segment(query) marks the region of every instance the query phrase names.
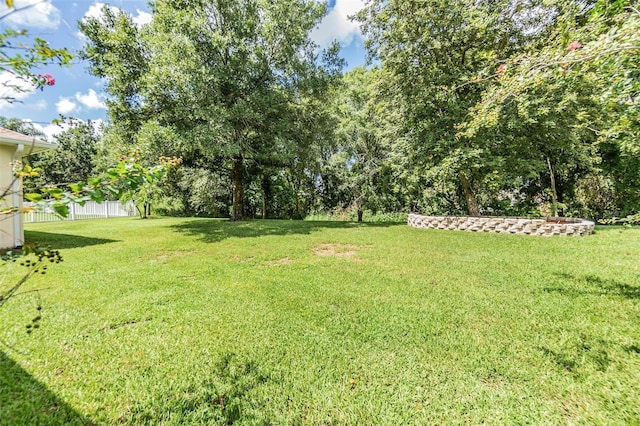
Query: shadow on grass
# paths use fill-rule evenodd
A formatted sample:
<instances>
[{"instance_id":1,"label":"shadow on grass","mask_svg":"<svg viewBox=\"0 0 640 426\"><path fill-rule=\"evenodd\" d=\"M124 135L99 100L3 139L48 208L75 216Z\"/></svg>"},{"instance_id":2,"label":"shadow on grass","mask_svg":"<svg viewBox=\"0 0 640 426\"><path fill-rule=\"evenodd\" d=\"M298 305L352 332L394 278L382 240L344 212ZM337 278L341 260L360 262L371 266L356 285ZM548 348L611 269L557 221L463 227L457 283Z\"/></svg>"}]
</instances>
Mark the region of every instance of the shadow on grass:
<instances>
[{"instance_id":1,"label":"shadow on grass","mask_svg":"<svg viewBox=\"0 0 640 426\"><path fill-rule=\"evenodd\" d=\"M547 287L543 289L545 292L556 293L570 297L589 296L615 296L627 299L640 299L640 285L632 285L612 279L606 279L593 275L576 276L571 274L563 273L559 273L555 275L568 281L573 286L569 287Z\"/></svg>"},{"instance_id":2,"label":"shadow on grass","mask_svg":"<svg viewBox=\"0 0 640 426\"><path fill-rule=\"evenodd\" d=\"M629 353L640 354L640 345L634 344L626 346L623 349Z\"/></svg>"},{"instance_id":3,"label":"shadow on grass","mask_svg":"<svg viewBox=\"0 0 640 426\"><path fill-rule=\"evenodd\" d=\"M217 219L184 222L171 227L174 231L198 238L202 241L209 243L219 242L228 238L250 238L271 235L285 236L290 235L305 235L321 229L343 229L388 227L402 225L397 223L374 222L370 223L319 221L266 220L258 220L235 222Z\"/></svg>"},{"instance_id":4,"label":"shadow on grass","mask_svg":"<svg viewBox=\"0 0 640 426\"><path fill-rule=\"evenodd\" d=\"M117 240L105 239L66 234L31 231L25 230L25 240L30 243L37 243L43 246L47 246L53 249L63 249L78 248L96 245L119 242Z\"/></svg>"},{"instance_id":5,"label":"shadow on grass","mask_svg":"<svg viewBox=\"0 0 640 426\"><path fill-rule=\"evenodd\" d=\"M267 372L263 371L256 362L244 360L232 353L228 353L216 364L210 377L194 381L183 387L174 388L169 394L156 395L151 404L147 403L132 407L130 414L124 421L133 424L158 424L169 419L171 424L200 424L231 425L239 422L243 424L268 425L282 423L274 420L268 408L274 404L273 397L266 390L274 378Z\"/></svg>"},{"instance_id":6,"label":"shadow on grass","mask_svg":"<svg viewBox=\"0 0 640 426\"><path fill-rule=\"evenodd\" d=\"M596 344L586 341L582 341L572 347L565 348L561 351L555 351L545 347L539 347L538 349L560 367L569 372L578 374L579 370L605 372L608 368L611 362L608 351L612 346L604 342L597 342Z\"/></svg>"},{"instance_id":7,"label":"shadow on grass","mask_svg":"<svg viewBox=\"0 0 640 426\"><path fill-rule=\"evenodd\" d=\"M0 425L24 425L28 424L39 425L93 425L93 422L77 412L67 404L62 401L43 384L37 380L0 350Z\"/></svg>"}]
</instances>

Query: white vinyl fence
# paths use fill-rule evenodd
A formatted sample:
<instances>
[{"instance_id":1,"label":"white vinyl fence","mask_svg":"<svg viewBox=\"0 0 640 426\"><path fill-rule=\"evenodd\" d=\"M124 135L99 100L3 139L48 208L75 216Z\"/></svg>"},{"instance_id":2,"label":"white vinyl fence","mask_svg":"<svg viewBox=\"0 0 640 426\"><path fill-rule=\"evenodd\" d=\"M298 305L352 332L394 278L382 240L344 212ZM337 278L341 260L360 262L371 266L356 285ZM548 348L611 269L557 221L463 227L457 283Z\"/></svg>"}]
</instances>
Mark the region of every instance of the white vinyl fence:
<instances>
[{"instance_id":1,"label":"white vinyl fence","mask_svg":"<svg viewBox=\"0 0 640 426\"><path fill-rule=\"evenodd\" d=\"M69 217L62 219L51 211L32 212L24 213L24 223L47 222L65 220L74 220L119 217L137 216L136 209L132 200L125 203L117 201L107 201L99 203L92 202L86 202L83 206L74 203L69 205ZM28 207L32 203L23 203Z\"/></svg>"}]
</instances>

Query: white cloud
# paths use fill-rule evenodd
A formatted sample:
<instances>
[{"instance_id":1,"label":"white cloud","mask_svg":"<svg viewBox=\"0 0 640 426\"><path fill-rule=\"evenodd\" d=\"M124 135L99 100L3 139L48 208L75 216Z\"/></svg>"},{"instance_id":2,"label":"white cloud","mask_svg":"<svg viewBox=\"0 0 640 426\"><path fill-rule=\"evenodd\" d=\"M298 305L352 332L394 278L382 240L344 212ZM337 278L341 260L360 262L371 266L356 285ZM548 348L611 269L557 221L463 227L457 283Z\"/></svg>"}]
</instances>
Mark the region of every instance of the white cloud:
<instances>
[{"instance_id":1,"label":"white cloud","mask_svg":"<svg viewBox=\"0 0 640 426\"><path fill-rule=\"evenodd\" d=\"M102 135L103 133L104 127L106 123L103 119L98 119L94 120L90 120L95 133L98 135Z\"/></svg>"},{"instance_id":2,"label":"white cloud","mask_svg":"<svg viewBox=\"0 0 640 426\"><path fill-rule=\"evenodd\" d=\"M88 37L83 33L81 31L77 31L73 33L76 39L77 39L84 44L85 43L89 41Z\"/></svg>"},{"instance_id":3,"label":"white cloud","mask_svg":"<svg viewBox=\"0 0 640 426\"><path fill-rule=\"evenodd\" d=\"M37 123L33 123L34 128L44 133L46 137L45 138L48 142L54 141L56 136L60 134L70 127L65 123L57 124L49 124L45 126Z\"/></svg>"},{"instance_id":4,"label":"white cloud","mask_svg":"<svg viewBox=\"0 0 640 426\"><path fill-rule=\"evenodd\" d=\"M95 18L100 19L102 16L102 10L104 6L107 6L114 14L119 12L120 10L119 8L99 2L95 2L97 3L92 4L84 15L83 19L91 18Z\"/></svg>"},{"instance_id":5,"label":"white cloud","mask_svg":"<svg viewBox=\"0 0 640 426\"><path fill-rule=\"evenodd\" d=\"M152 15L149 13L136 9L137 15L132 18L133 22L139 27L144 26L142 25L149 24L152 20Z\"/></svg>"},{"instance_id":6,"label":"white cloud","mask_svg":"<svg viewBox=\"0 0 640 426\"><path fill-rule=\"evenodd\" d=\"M365 7L365 0L336 0L334 7L329 12L318 26L312 31L311 36L312 40L318 44L321 48L327 47L335 40L344 45L349 45L355 39L361 37L359 24L350 20L349 18Z\"/></svg>"},{"instance_id":7,"label":"white cloud","mask_svg":"<svg viewBox=\"0 0 640 426\"><path fill-rule=\"evenodd\" d=\"M124 11L117 7L100 2L96 2L90 6L83 16L83 20L90 18L95 18L100 20L102 16L102 11L105 4L115 15ZM152 20L152 14L146 12L136 8L136 15L131 15L133 21L136 26L140 27L151 22ZM79 31L76 35L78 38L82 39L85 37Z\"/></svg>"},{"instance_id":8,"label":"white cloud","mask_svg":"<svg viewBox=\"0 0 640 426\"><path fill-rule=\"evenodd\" d=\"M50 1L28 0L16 0L14 5L17 11L7 15L3 21L11 26L23 28L56 29L59 27L61 20L60 10L53 6ZM3 1L3 5L2 9L3 14L9 13Z\"/></svg>"},{"instance_id":9,"label":"white cloud","mask_svg":"<svg viewBox=\"0 0 640 426\"><path fill-rule=\"evenodd\" d=\"M59 114L65 115L71 112L76 109L77 105L76 103L65 97L60 97L58 102L56 104L56 109Z\"/></svg>"},{"instance_id":10,"label":"white cloud","mask_svg":"<svg viewBox=\"0 0 640 426\"><path fill-rule=\"evenodd\" d=\"M56 104L56 109L59 114L65 115L78 110L82 107L89 109L106 109L106 105L104 101L104 94L98 94L94 89L89 89L87 93L76 92L73 98L69 97L60 97L58 102Z\"/></svg>"},{"instance_id":11,"label":"white cloud","mask_svg":"<svg viewBox=\"0 0 640 426\"><path fill-rule=\"evenodd\" d=\"M5 109L11 106L12 102L9 100L21 101L31 95L35 90L35 86L29 81L17 76L11 72L5 71L0 74L0 109Z\"/></svg>"},{"instance_id":12,"label":"white cloud","mask_svg":"<svg viewBox=\"0 0 640 426\"><path fill-rule=\"evenodd\" d=\"M32 122L31 120L22 120L26 122L31 122L35 129L41 131L46 135L45 139L50 142L55 141L57 136L66 131L71 127L69 123L65 121L58 124L53 124L44 125ZM95 131L98 135L102 135L105 121L101 119L97 119L95 120L91 120L91 124ZM81 119L73 119L83 123L86 123L86 121Z\"/></svg>"},{"instance_id":13,"label":"white cloud","mask_svg":"<svg viewBox=\"0 0 640 426\"><path fill-rule=\"evenodd\" d=\"M86 95L79 92L75 94L75 99L80 103L90 109L105 109L106 105L103 100L104 95L98 95L93 89L89 89Z\"/></svg>"},{"instance_id":14,"label":"white cloud","mask_svg":"<svg viewBox=\"0 0 640 426\"><path fill-rule=\"evenodd\" d=\"M46 140L50 142L55 141L57 136L64 132L68 130L71 126L66 121L58 124L53 124L43 125L36 123L31 122L35 129L43 132L46 136ZM97 135L102 135L105 123L105 121L101 119L97 119L95 120L91 120L91 124L95 131ZM79 121L86 124L86 121L81 119L73 119ZM32 120L22 120L29 122Z\"/></svg>"}]
</instances>

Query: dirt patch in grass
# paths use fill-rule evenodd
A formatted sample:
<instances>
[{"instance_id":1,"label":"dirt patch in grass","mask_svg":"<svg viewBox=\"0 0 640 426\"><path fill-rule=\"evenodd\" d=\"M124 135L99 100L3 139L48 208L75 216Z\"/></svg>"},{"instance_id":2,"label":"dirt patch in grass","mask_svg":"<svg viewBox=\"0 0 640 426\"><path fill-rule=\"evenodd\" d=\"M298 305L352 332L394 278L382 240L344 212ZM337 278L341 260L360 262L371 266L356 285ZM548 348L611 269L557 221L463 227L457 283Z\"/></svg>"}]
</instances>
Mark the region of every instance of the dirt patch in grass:
<instances>
[{"instance_id":1,"label":"dirt patch in grass","mask_svg":"<svg viewBox=\"0 0 640 426\"><path fill-rule=\"evenodd\" d=\"M293 263L293 259L286 257L281 259L269 261L264 262L263 265L264 266L270 267L286 265Z\"/></svg>"},{"instance_id":2,"label":"dirt patch in grass","mask_svg":"<svg viewBox=\"0 0 640 426\"><path fill-rule=\"evenodd\" d=\"M359 261L360 259L356 257L359 246L347 244L342 244L326 243L315 246L313 250L315 255L321 257L325 257L332 256L344 258L354 261Z\"/></svg>"}]
</instances>

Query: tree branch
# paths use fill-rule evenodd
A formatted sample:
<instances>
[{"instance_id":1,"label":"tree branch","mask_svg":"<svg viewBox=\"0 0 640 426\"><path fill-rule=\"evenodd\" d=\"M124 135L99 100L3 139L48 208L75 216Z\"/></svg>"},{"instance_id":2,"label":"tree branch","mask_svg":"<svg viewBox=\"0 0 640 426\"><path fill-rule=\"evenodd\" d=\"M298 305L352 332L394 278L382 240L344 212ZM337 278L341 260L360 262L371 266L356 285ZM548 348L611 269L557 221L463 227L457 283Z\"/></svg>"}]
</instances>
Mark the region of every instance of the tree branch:
<instances>
[{"instance_id":1,"label":"tree branch","mask_svg":"<svg viewBox=\"0 0 640 426\"><path fill-rule=\"evenodd\" d=\"M47 0L40 0L38 1L30 4L19 8L14 7L9 10L6 14L2 15L0 15L0 20L2 20L11 15L17 12L23 11L33 7L39 4L47 2Z\"/></svg>"}]
</instances>

